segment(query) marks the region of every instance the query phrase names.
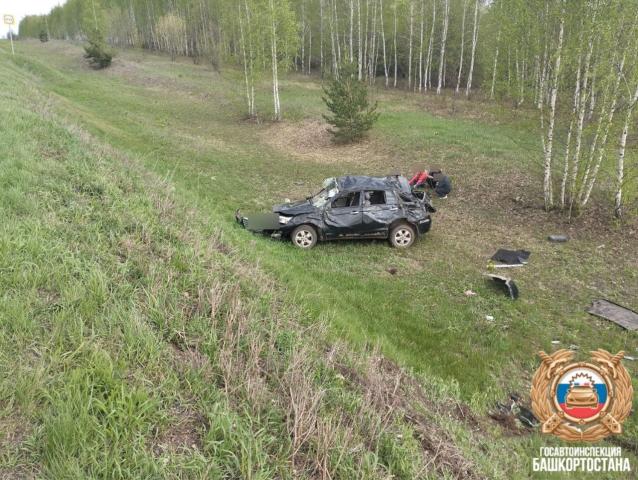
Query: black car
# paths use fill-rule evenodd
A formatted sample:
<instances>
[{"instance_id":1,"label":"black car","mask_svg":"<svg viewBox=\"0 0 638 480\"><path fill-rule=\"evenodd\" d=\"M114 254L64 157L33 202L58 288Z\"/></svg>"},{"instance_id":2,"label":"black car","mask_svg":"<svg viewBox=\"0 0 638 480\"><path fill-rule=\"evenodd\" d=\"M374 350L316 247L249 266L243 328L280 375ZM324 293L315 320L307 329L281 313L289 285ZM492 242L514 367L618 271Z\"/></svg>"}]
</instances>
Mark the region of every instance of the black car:
<instances>
[{"instance_id":1,"label":"black car","mask_svg":"<svg viewBox=\"0 0 638 480\"><path fill-rule=\"evenodd\" d=\"M295 246L305 249L311 248L319 241L345 239L374 238L388 239L393 246L399 248L406 248L412 245L418 236L429 231L432 222L430 212L435 212L425 192L413 192L404 177L394 175L385 177L349 176L328 179L324 182L323 189L316 194L302 201L281 204L273 207L273 214L246 216L236 213L237 221L247 229L279 237L290 238Z\"/></svg>"}]
</instances>

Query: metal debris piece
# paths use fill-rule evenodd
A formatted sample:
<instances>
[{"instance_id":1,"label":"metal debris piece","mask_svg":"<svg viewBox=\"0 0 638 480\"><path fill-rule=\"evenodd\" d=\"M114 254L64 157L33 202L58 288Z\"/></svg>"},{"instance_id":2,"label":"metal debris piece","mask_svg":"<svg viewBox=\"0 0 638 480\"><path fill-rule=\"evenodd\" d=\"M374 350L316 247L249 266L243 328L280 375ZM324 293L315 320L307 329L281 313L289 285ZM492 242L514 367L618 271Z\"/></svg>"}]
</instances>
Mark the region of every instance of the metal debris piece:
<instances>
[{"instance_id":1,"label":"metal debris piece","mask_svg":"<svg viewBox=\"0 0 638 480\"><path fill-rule=\"evenodd\" d=\"M628 330L633 331L638 330L638 313L606 300L600 299L592 301L592 306L587 309L587 312L591 314L613 322Z\"/></svg>"},{"instance_id":2,"label":"metal debris piece","mask_svg":"<svg viewBox=\"0 0 638 480\"><path fill-rule=\"evenodd\" d=\"M560 243L563 242L567 242L569 238L567 235L559 234L557 235L549 235L548 238L549 241L554 242Z\"/></svg>"},{"instance_id":3,"label":"metal debris piece","mask_svg":"<svg viewBox=\"0 0 638 480\"><path fill-rule=\"evenodd\" d=\"M517 286L511 278L503 276L492 274L484 274L490 278L499 285L502 286L505 291L510 297L512 299L517 299L519 295L519 290Z\"/></svg>"},{"instance_id":4,"label":"metal debris piece","mask_svg":"<svg viewBox=\"0 0 638 480\"><path fill-rule=\"evenodd\" d=\"M496 253L491 257L491 260L510 266L518 266L527 264L529 257L531 253L525 250L516 250L498 249ZM500 265L495 265L496 268L500 267Z\"/></svg>"}]
</instances>

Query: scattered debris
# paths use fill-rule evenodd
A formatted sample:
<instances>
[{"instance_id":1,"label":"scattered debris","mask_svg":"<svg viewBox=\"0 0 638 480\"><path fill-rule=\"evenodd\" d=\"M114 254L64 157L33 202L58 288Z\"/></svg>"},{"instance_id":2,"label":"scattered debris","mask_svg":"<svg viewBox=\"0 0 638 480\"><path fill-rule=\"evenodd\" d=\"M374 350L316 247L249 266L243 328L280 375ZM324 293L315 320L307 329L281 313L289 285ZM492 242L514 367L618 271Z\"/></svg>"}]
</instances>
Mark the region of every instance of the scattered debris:
<instances>
[{"instance_id":1,"label":"scattered debris","mask_svg":"<svg viewBox=\"0 0 638 480\"><path fill-rule=\"evenodd\" d=\"M555 345L562 343L558 340L553 340L551 343Z\"/></svg>"},{"instance_id":2,"label":"scattered debris","mask_svg":"<svg viewBox=\"0 0 638 480\"><path fill-rule=\"evenodd\" d=\"M504 288L505 292L509 295L511 299L517 299L519 296L519 290L517 286L511 278L503 276L492 274L485 274L485 275Z\"/></svg>"},{"instance_id":3,"label":"scattered debris","mask_svg":"<svg viewBox=\"0 0 638 480\"><path fill-rule=\"evenodd\" d=\"M470 289L469 289L464 292L464 295L468 297L475 296L478 294Z\"/></svg>"},{"instance_id":4,"label":"scattered debris","mask_svg":"<svg viewBox=\"0 0 638 480\"><path fill-rule=\"evenodd\" d=\"M394 275L398 272L397 268L393 267L390 267L386 270L389 274Z\"/></svg>"},{"instance_id":5,"label":"scattered debris","mask_svg":"<svg viewBox=\"0 0 638 480\"><path fill-rule=\"evenodd\" d=\"M579 346L574 344L571 344L569 347L570 350L574 351L579 349Z\"/></svg>"},{"instance_id":6,"label":"scattered debris","mask_svg":"<svg viewBox=\"0 0 638 480\"><path fill-rule=\"evenodd\" d=\"M302 181L298 181L294 182L294 185L299 186L303 186L304 184L304 182Z\"/></svg>"},{"instance_id":7,"label":"scattered debris","mask_svg":"<svg viewBox=\"0 0 638 480\"><path fill-rule=\"evenodd\" d=\"M507 402L498 402L493 410L489 412L489 416L498 422L504 427L514 433L521 434L525 432L526 429L538 427L540 423L529 408L522 404L521 399L516 393L511 393Z\"/></svg>"},{"instance_id":8,"label":"scattered debris","mask_svg":"<svg viewBox=\"0 0 638 480\"><path fill-rule=\"evenodd\" d=\"M488 321L494 321L494 317L491 315L486 315L485 318Z\"/></svg>"},{"instance_id":9,"label":"scattered debris","mask_svg":"<svg viewBox=\"0 0 638 480\"><path fill-rule=\"evenodd\" d=\"M609 301L600 299L592 302L592 306L587 309L588 313L606 319L615 323L628 330L633 331L638 330L638 313Z\"/></svg>"},{"instance_id":10,"label":"scattered debris","mask_svg":"<svg viewBox=\"0 0 638 480\"><path fill-rule=\"evenodd\" d=\"M498 268L502 268L505 266L521 266L527 264L529 257L531 253L529 251L521 250L515 250L500 249L490 258L495 262L500 262L500 264L495 264L494 267Z\"/></svg>"},{"instance_id":11,"label":"scattered debris","mask_svg":"<svg viewBox=\"0 0 638 480\"><path fill-rule=\"evenodd\" d=\"M567 242L569 238L567 235L559 234L555 234L557 235L549 235L548 238L549 241L554 242L560 243L563 242Z\"/></svg>"},{"instance_id":12,"label":"scattered debris","mask_svg":"<svg viewBox=\"0 0 638 480\"><path fill-rule=\"evenodd\" d=\"M636 359L636 357L630 356L625 355L623 358L623 359L631 361L635 361Z\"/></svg>"}]
</instances>

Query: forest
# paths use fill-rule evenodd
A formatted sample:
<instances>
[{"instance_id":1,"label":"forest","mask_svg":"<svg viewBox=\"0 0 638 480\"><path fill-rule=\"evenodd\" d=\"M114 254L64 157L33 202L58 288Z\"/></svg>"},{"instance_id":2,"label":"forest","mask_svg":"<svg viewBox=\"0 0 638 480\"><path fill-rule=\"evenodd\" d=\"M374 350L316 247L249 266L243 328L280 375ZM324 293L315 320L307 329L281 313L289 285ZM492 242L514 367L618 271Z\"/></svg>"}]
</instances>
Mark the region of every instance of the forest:
<instances>
[{"instance_id":1,"label":"forest","mask_svg":"<svg viewBox=\"0 0 638 480\"><path fill-rule=\"evenodd\" d=\"M116 48L136 47L192 57L195 62L209 62L219 70L228 65L244 69L246 113L253 118L260 112L255 98L255 80L271 77L275 120L281 120L283 110L279 95L279 75L290 70L309 75L338 76L343 64L355 64L359 79L374 85L439 95L445 92L513 103L514 107L536 109L543 167L543 193L545 209L559 209L571 218L587 208L596 184L604 184L605 201L613 203L613 213L619 219L636 201L638 167L625 153L631 139L635 107L638 102L638 4L631 0L565 0L552 2L535 0L256 0L70 0L43 16L27 16L20 24L21 37L39 37L44 31L49 38L81 40L96 31Z\"/></svg>"}]
</instances>

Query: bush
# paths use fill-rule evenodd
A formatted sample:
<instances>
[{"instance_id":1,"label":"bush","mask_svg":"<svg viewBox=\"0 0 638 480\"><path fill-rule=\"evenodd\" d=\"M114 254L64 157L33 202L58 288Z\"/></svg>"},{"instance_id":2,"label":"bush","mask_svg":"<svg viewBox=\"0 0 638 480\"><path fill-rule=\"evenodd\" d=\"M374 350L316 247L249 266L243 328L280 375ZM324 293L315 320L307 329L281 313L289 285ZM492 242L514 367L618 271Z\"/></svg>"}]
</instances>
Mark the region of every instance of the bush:
<instances>
[{"instance_id":1,"label":"bush","mask_svg":"<svg viewBox=\"0 0 638 480\"><path fill-rule=\"evenodd\" d=\"M379 115L376 111L377 104L370 106L368 99L368 89L364 82L358 80L353 66L347 65L342 68L339 76L332 79L328 85L324 87L324 94L322 98L332 115L323 115L324 119L336 128L328 130L338 142L351 142L362 138L378 119Z\"/></svg>"},{"instance_id":2,"label":"bush","mask_svg":"<svg viewBox=\"0 0 638 480\"><path fill-rule=\"evenodd\" d=\"M41 42L48 42L49 38L49 37L46 31L42 30L39 35L39 38Z\"/></svg>"},{"instance_id":3,"label":"bush","mask_svg":"<svg viewBox=\"0 0 638 480\"><path fill-rule=\"evenodd\" d=\"M89 39L89 45L84 47L85 51L84 57L88 59L91 66L97 69L101 69L110 66L112 60L113 54L108 48L103 41Z\"/></svg>"}]
</instances>

